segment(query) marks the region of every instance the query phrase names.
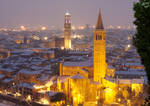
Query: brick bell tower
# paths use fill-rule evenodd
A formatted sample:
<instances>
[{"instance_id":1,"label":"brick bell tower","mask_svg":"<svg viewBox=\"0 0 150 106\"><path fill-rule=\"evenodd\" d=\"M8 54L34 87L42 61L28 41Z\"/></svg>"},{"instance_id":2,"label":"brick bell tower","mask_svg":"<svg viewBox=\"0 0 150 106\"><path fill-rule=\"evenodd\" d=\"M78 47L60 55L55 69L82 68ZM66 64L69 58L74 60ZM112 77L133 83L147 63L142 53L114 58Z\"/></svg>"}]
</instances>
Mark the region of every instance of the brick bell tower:
<instances>
[{"instance_id":1,"label":"brick bell tower","mask_svg":"<svg viewBox=\"0 0 150 106\"><path fill-rule=\"evenodd\" d=\"M102 82L102 79L105 77L107 64L106 63L106 49L105 47L106 43L105 45L106 39L106 30L105 32L103 24L102 19L101 13L99 10L99 14L95 30L94 31L94 81L98 82Z\"/></svg>"}]
</instances>

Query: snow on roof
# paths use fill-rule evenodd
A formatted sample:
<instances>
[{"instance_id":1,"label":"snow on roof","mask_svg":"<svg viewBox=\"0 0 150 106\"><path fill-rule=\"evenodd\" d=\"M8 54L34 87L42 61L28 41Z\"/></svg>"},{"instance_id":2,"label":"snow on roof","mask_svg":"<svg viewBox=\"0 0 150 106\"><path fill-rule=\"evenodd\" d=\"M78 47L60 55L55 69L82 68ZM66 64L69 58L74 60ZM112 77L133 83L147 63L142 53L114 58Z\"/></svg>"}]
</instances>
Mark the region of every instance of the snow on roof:
<instances>
[{"instance_id":1,"label":"snow on roof","mask_svg":"<svg viewBox=\"0 0 150 106\"><path fill-rule=\"evenodd\" d=\"M6 68L2 68L0 65L0 71L6 70L4 69Z\"/></svg>"},{"instance_id":2,"label":"snow on roof","mask_svg":"<svg viewBox=\"0 0 150 106\"><path fill-rule=\"evenodd\" d=\"M26 83L21 83L15 86L23 87L26 88L33 89L34 85L34 83L28 83L24 82Z\"/></svg>"},{"instance_id":3,"label":"snow on roof","mask_svg":"<svg viewBox=\"0 0 150 106\"><path fill-rule=\"evenodd\" d=\"M111 65L106 66L110 69L114 69L115 68Z\"/></svg>"},{"instance_id":4,"label":"snow on roof","mask_svg":"<svg viewBox=\"0 0 150 106\"><path fill-rule=\"evenodd\" d=\"M144 76L144 80L145 84L148 84L148 80L147 76Z\"/></svg>"},{"instance_id":5,"label":"snow on roof","mask_svg":"<svg viewBox=\"0 0 150 106\"><path fill-rule=\"evenodd\" d=\"M33 66L30 67L34 70L40 70L41 68L41 67L33 65Z\"/></svg>"},{"instance_id":6,"label":"snow on roof","mask_svg":"<svg viewBox=\"0 0 150 106\"><path fill-rule=\"evenodd\" d=\"M81 56L77 56L71 55L72 56L63 57L66 59L70 59L73 58L71 59L76 58L83 59L85 57Z\"/></svg>"},{"instance_id":7,"label":"snow on roof","mask_svg":"<svg viewBox=\"0 0 150 106\"><path fill-rule=\"evenodd\" d=\"M125 63L125 65L130 66L143 66L140 62L136 63L131 63L127 62L129 63Z\"/></svg>"},{"instance_id":8,"label":"snow on roof","mask_svg":"<svg viewBox=\"0 0 150 106\"><path fill-rule=\"evenodd\" d=\"M14 72L15 70L8 68L4 68L0 67L1 72L2 71L9 72Z\"/></svg>"},{"instance_id":9,"label":"snow on roof","mask_svg":"<svg viewBox=\"0 0 150 106\"><path fill-rule=\"evenodd\" d=\"M28 53L33 52L33 51L26 49L27 50L21 49L23 50L18 50L10 51L10 53Z\"/></svg>"},{"instance_id":10,"label":"snow on roof","mask_svg":"<svg viewBox=\"0 0 150 106\"><path fill-rule=\"evenodd\" d=\"M66 82L69 77L70 79L70 76L60 76L58 77L60 82L62 83Z\"/></svg>"},{"instance_id":11,"label":"snow on roof","mask_svg":"<svg viewBox=\"0 0 150 106\"><path fill-rule=\"evenodd\" d=\"M124 60L129 61L133 61L138 62L136 61L141 62L141 60L136 58L127 58Z\"/></svg>"},{"instance_id":12,"label":"snow on roof","mask_svg":"<svg viewBox=\"0 0 150 106\"><path fill-rule=\"evenodd\" d=\"M5 76L6 75L0 74L0 79L4 78Z\"/></svg>"},{"instance_id":13,"label":"snow on roof","mask_svg":"<svg viewBox=\"0 0 150 106\"><path fill-rule=\"evenodd\" d=\"M133 83L138 84L144 84L144 79L118 79L118 83L123 84L135 84Z\"/></svg>"},{"instance_id":14,"label":"snow on roof","mask_svg":"<svg viewBox=\"0 0 150 106\"><path fill-rule=\"evenodd\" d=\"M4 78L6 79L2 80L2 82L7 83L8 83L14 80L11 78Z\"/></svg>"},{"instance_id":15,"label":"snow on roof","mask_svg":"<svg viewBox=\"0 0 150 106\"><path fill-rule=\"evenodd\" d=\"M92 66L93 65L93 61L92 63L89 59L88 61L83 61L71 62L65 62L64 61L63 66L87 66L85 67Z\"/></svg>"},{"instance_id":16,"label":"snow on roof","mask_svg":"<svg viewBox=\"0 0 150 106\"><path fill-rule=\"evenodd\" d=\"M42 74L38 79L39 80L44 81L48 79L49 77L50 76L46 74Z\"/></svg>"},{"instance_id":17,"label":"snow on roof","mask_svg":"<svg viewBox=\"0 0 150 106\"><path fill-rule=\"evenodd\" d=\"M105 78L105 79L114 83L125 84L144 84L145 82L144 78L135 78L131 79L117 78L110 78L109 77Z\"/></svg>"},{"instance_id":18,"label":"snow on roof","mask_svg":"<svg viewBox=\"0 0 150 106\"><path fill-rule=\"evenodd\" d=\"M67 54L89 54L91 52L87 51L71 51Z\"/></svg>"},{"instance_id":19,"label":"snow on roof","mask_svg":"<svg viewBox=\"0 0 150 106\"><path fill-rule=\"evenodd\" d=\"M4 102L5 103L0 103L0 106L11 106L15 104L9 102L9 104Z\"/></svg>"},{"instance_id":20,"label":"snow on roof","mask_svg":"<svg viewBox=\"0 0 150 106\"><path fill-rule=\"evenodd\" d=\"M39 65L43 63L40 61L32 61L31 65L32 64Z\"/></svg>"},{"instance_id":21,"label":"snow on roof","mask_svg":"<svg viewBox=\"0 0 150 106\"><path fill-rule=\"evenodd\" d=\"M33 50L35 49L40 50L50 50L50 48L30 48L29 51L30 49Z\"/></svg>"},{"instance_id":22,"label":"snow on roof","mask_svg":"<svg viewBox=\"0 0 150 106\"><path fill-rule=\"evenodd\" d=\"M33 71L29 70L31 71L25 69L21 69L19 72L20 73L33 75L42 73L40 72L42 71Z\"/></svg>"},{"instance_id":23,"label":"snow on roof","mask_svg":"<svg viewBox=\"0 0 150 106\"><path fill-rule=\"evenodd\" d=\"M55 52L53 51L40 51L40 53L42 53L53 54Z\"/></svg>"},{"instance_id":24,"label":"snow on roof","mask_svg":"<svg viewBox=\"0 0 150 106\"><path fill-rule=\"evenodd\" d=\"M21 54L22 55L30 55L34 53L33 51L26 51Z\"/></svg>"},{"instance_id":25,"label":"snow on roof","mask_svg":"<svg viewBox=\"0 0 150 106\"><path fill-rule=\"evenodd\" d=\"M85 79L85 77L79 74L75 74L77 75L71 77L71 79Z\"/></svg>"},{"instance_id":26,"label":"snow on roof","mask_svg":"<svg viewBox=\"0 0 150 106\"><path fill-rule=\"evenodd\" d=\"M53 72L50 70L46 71L48 70L43 71L47 74L51 74Z\"/></svg>"},{"instance_id":27,"label":"snow on roof","mask_svg":"<svg viewBox=\"0 0 150 106\"><path fill-rule=\"evenodd\" d=\"M45 66L41 69L46 70L50 70L51 69L51 65L50 64Z\"/></svg>"},{"instance_id":28,"label":"snow on roof","mask_svg":"<svg viewBox=\"0 0 150 106\"><path fill-rule=\"evenodd\" d=\"M143 76L141 75L146 75L146 72L142 70L143 71L132 70L128 70L130 71L115 71L115 74L119 74L130 75L140 75Z\"/></svg>"}]
</instances>

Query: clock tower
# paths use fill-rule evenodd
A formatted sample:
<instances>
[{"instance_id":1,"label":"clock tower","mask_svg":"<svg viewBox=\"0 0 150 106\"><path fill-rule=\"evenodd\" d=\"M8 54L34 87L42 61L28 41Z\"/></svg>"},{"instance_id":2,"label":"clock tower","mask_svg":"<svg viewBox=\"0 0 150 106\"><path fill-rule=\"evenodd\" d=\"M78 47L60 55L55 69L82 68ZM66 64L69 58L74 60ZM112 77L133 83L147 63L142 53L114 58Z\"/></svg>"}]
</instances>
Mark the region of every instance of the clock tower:
<instances>
[{"instance_id":1,"label":"clock tower","mask_svg":"<svg viewBox=\"0 0 150 106\"><path fill-rule=\"evenodd\" d=\"M106 49L105 47L106 43L105 45L106 39L106 30L105 32L103 24L102 19L101 13L99 10L99 14L95 30L94 31L94 81L98 82L102 82L102 79L105 77L107 64L106 63Z\"/></svg>"},{"instance_id":2,"label":"clock tower","mask_svg":"<svg viewBox=\"0 0 150 106\"><path fill-rule=\"evenodd\" d=\"M64 29L64 48L69 49L71 49L71 24L70 19L71 15L67 12L65 15Z\"/></svg>"}]
</instances>

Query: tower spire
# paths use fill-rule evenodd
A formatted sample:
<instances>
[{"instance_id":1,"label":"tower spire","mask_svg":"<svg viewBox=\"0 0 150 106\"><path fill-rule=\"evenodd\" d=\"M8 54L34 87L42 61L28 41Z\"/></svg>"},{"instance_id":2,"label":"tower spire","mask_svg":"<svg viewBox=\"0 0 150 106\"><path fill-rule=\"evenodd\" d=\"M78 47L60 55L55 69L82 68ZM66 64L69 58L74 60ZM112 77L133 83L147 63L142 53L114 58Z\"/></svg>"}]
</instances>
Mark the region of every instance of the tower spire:
<instances>
[{"instance_id":1,"label":"tower spire","mask_svg":"<svg viewBox=\"0 0 150 106\"><path fill-rule=\"evenodd\" d=\"M96 29L104 29L103 23L102 20L101 11L99 9L99 14L96 26Z\"/></svg>"}]
</instances>

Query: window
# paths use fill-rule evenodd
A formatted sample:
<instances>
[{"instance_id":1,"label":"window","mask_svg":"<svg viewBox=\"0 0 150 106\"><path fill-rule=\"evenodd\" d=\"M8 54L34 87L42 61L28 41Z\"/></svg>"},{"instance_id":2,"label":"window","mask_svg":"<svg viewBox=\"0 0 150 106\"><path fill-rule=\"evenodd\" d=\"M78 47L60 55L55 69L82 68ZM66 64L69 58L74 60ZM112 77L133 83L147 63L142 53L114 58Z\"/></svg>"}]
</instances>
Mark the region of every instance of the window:
<instances>
[{"instance_id":1,"label":"window","mask_svg":"<svg viewBox=\"0 0 150 106\"><path fill-rule=\"evenodd\" d=\"M106 40L106 37L104 37L103 40Z\"/></svg>"},{"instance_id":2,"label":"window","mask_svg":"<svg viewBox=\"0 0 150 106\"><path fill-rule=\"evenodd\" d=\"M96 35L96 40L102 40L102 36L100 35Z\"/></svg>"}]
</instances>

